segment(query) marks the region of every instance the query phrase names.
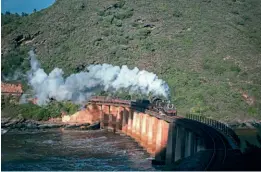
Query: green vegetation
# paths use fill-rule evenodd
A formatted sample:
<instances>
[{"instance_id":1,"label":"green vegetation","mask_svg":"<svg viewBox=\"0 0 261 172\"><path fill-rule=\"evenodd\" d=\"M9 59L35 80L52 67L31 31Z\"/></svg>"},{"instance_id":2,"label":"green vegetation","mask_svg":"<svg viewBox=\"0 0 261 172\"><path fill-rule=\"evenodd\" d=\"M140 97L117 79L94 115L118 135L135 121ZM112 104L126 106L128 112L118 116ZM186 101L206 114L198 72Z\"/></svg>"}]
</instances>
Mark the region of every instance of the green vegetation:
<instances>
[{"instance_id":1,"label":"green vegetation","mask_svg":"<svg viewBox=\"0 0 261 172\"><path fill-rule=\"evenodd\" d=\"M55 66L63 69L66 75L79 70L79 66L88 66L89 64L108 63L115 65L127 65L131 68L135 66L155 73L165 80L170 85L172 101L176 104L179 116L188 113L198 113L218 119L225 120L236 120L261 119L261 63L260 59L261 49L261 0L225 0L221 2L217 0L203 0L193 1L185 0L163 1L106 1L64 0L55 2L53 6L34 13L28 16L2 15L2 70L5 74L14 71L16 67L25 71L27 58L26 50L34 47L43 67L49 73ZM251 104L241 96L243 91L255 101ZM129 97L127 94L122 97Z\"/></svg>"},{"instance_id":2,"label":"green vegetation","mask_svg":"<svg viewBox=\"0 0 261 172\"><path fill-rule=\"evenodd\" d=\"M1 108L2 116L15 117L19 115L26 119L43 120L47 120L50 118L60 117L62 112L64 112L67 114L73 114L77 111L79 110L79 105L76 105L70 102L52 102L46 106L41 107L37 105L31 103L21 104L16 104L17 100L14 100L18 98L16 98L3 96L1 98Z\"/></svg>"}]
</instances>

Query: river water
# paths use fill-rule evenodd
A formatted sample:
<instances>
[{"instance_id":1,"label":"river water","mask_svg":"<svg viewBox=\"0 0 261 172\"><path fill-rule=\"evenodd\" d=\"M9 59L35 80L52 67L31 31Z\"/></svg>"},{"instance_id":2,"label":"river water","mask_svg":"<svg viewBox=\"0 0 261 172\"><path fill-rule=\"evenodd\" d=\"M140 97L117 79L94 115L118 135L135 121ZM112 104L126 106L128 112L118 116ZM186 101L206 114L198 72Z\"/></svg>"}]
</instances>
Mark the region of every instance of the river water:
<instances>
[{"instance_id":1,"label":"river water","mask_svg":"<svg viewBox=\"0 0 261 172\"><path fill-rule=\"evenodd\" d=\"M82 131L62 130L56 129L58 130L36 131L25 132L25 131L8 132L2 136L2 170L35 170L39 171L46 170L78 170L76 171L85 170L108 170L112 171L117 170L156 170L151 164L150 155L144 150L134 141L130 137L102 130L92 131Z\"/></svg>"},{"instance_id":2,"label":"river water","mask_svg":"<svg viewBox=\"0 0 261 172\"><path fill-rule=\"evenodd\" d=\"M57 129L53 130L38 131L36 130L30 131L11 131L2 135L2 151L1 156L2 160L2 170L17 170L42 171L46 170L49 171L54 170L71 171L75 170L79 171L104 170L116 171L135 170L162 170L162 167L158 166L152 166L150 155L131 138L125 135L117 134L103 130L88 131L66 130ZM257 134L261 135L260 129L241 129L236 131L241 140L241 149L243 152L246 147L245 141L255 145L260 146L256 138Z\"/></svg>"}]
</instances>

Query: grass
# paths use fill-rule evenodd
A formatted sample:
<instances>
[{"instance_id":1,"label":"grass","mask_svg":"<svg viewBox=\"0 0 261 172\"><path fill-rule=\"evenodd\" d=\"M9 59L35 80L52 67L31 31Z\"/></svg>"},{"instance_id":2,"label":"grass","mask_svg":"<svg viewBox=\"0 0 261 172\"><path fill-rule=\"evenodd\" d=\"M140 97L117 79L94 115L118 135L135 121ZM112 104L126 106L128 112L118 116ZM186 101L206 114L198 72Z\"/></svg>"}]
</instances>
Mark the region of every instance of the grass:
<instances>
[{"instance_id":1,"label":"grass","mask_svg":"<svg viewBox=\"0 0 261 172\"><path fill-rule=\"evenodd\" d=\"M261 65L260 60L261 46L261 0L236 1L225 0L221 3L216 0L208 1L204 0L194 1L185 0L163 1L94 1L74 0L55 1L53 6L25 17L9 15L2 15L2 71L8 74L14 72L15 68L27 69L26 62L27 55L24 50L34 47L43 67L49 72L55 67L63 68L67 76L78 69L81 64L85 66L95 63L110 63L114 65L127 65L131 68L135 66L155 73L168 82L171 89L172 100L177 106L178 112L181 116L193 111L202 113L207 116L222 120L238 120L261 119ZM32 42L25 44L25 42L18 45L14 40L17 36L30 34L32 38ZM243 99L240 89L255 98L255 103L250 105ZM233 88L228 84L232 82ZM154 27L147 27L149 25Z\"/></svg>"}]
</instances>

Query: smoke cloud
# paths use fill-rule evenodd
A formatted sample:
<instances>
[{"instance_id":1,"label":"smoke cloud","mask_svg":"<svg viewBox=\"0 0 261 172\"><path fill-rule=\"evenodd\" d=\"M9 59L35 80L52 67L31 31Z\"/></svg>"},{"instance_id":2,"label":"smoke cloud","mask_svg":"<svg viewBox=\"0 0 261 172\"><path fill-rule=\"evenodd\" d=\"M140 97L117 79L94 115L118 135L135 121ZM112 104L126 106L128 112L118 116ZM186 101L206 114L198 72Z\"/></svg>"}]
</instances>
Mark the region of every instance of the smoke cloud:
<instances>
[{"instance_id":1,"label":"smoke cloud","mask_svg":"<svg viewBox=\"0 0 261 172\"><path fill-rule=\"evenodd\" d=\"M130 94L137 93L146 95L151 94L157 96L163 96L168 98L169 94L169 88L166 82L158 78L156 74L144 70L140 70L136 67L133 69L129 69L125 64L121 67L108 64L89 65L86 70L81 72L72 74L66 78L63 77L63 70L58 68L53 69L48 75L40 66L40 64L37 60L35 55L33 51L29 52L30 57L31 69L28 73L28 78L29 84L33 89L36 98L39 105L43 105L47 104L50 100L52 98L58 101L72 101L80 104L85 102L98 90L102 90L110 92L115 92L120 90L124 90Z\"/></svg>"}]
</instances>

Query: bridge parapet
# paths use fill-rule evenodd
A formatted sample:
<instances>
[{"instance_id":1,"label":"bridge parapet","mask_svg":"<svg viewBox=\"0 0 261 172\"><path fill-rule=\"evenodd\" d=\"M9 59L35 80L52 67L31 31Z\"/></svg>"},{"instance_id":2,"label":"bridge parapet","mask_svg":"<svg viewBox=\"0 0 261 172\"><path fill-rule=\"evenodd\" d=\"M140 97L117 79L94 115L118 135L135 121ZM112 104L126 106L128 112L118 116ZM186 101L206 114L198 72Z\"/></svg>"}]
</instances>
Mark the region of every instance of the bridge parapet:
<instances>
[{"instance_id":1,"label":"bridge parapet","mask_svg":"<svg viewBox=\"0 0 261 172\"><path fill-rule=\"evenodd\" d=\"M229 138L232 141L236 148L238 148L240 143L240 140L233 130L233 129L230 128L229 125L226 124L216 120L209 118L206 117L201 115L190 114L186 114L186 118L200 122L212 127L219 131Z\"/></svg>"}]
</instances>

